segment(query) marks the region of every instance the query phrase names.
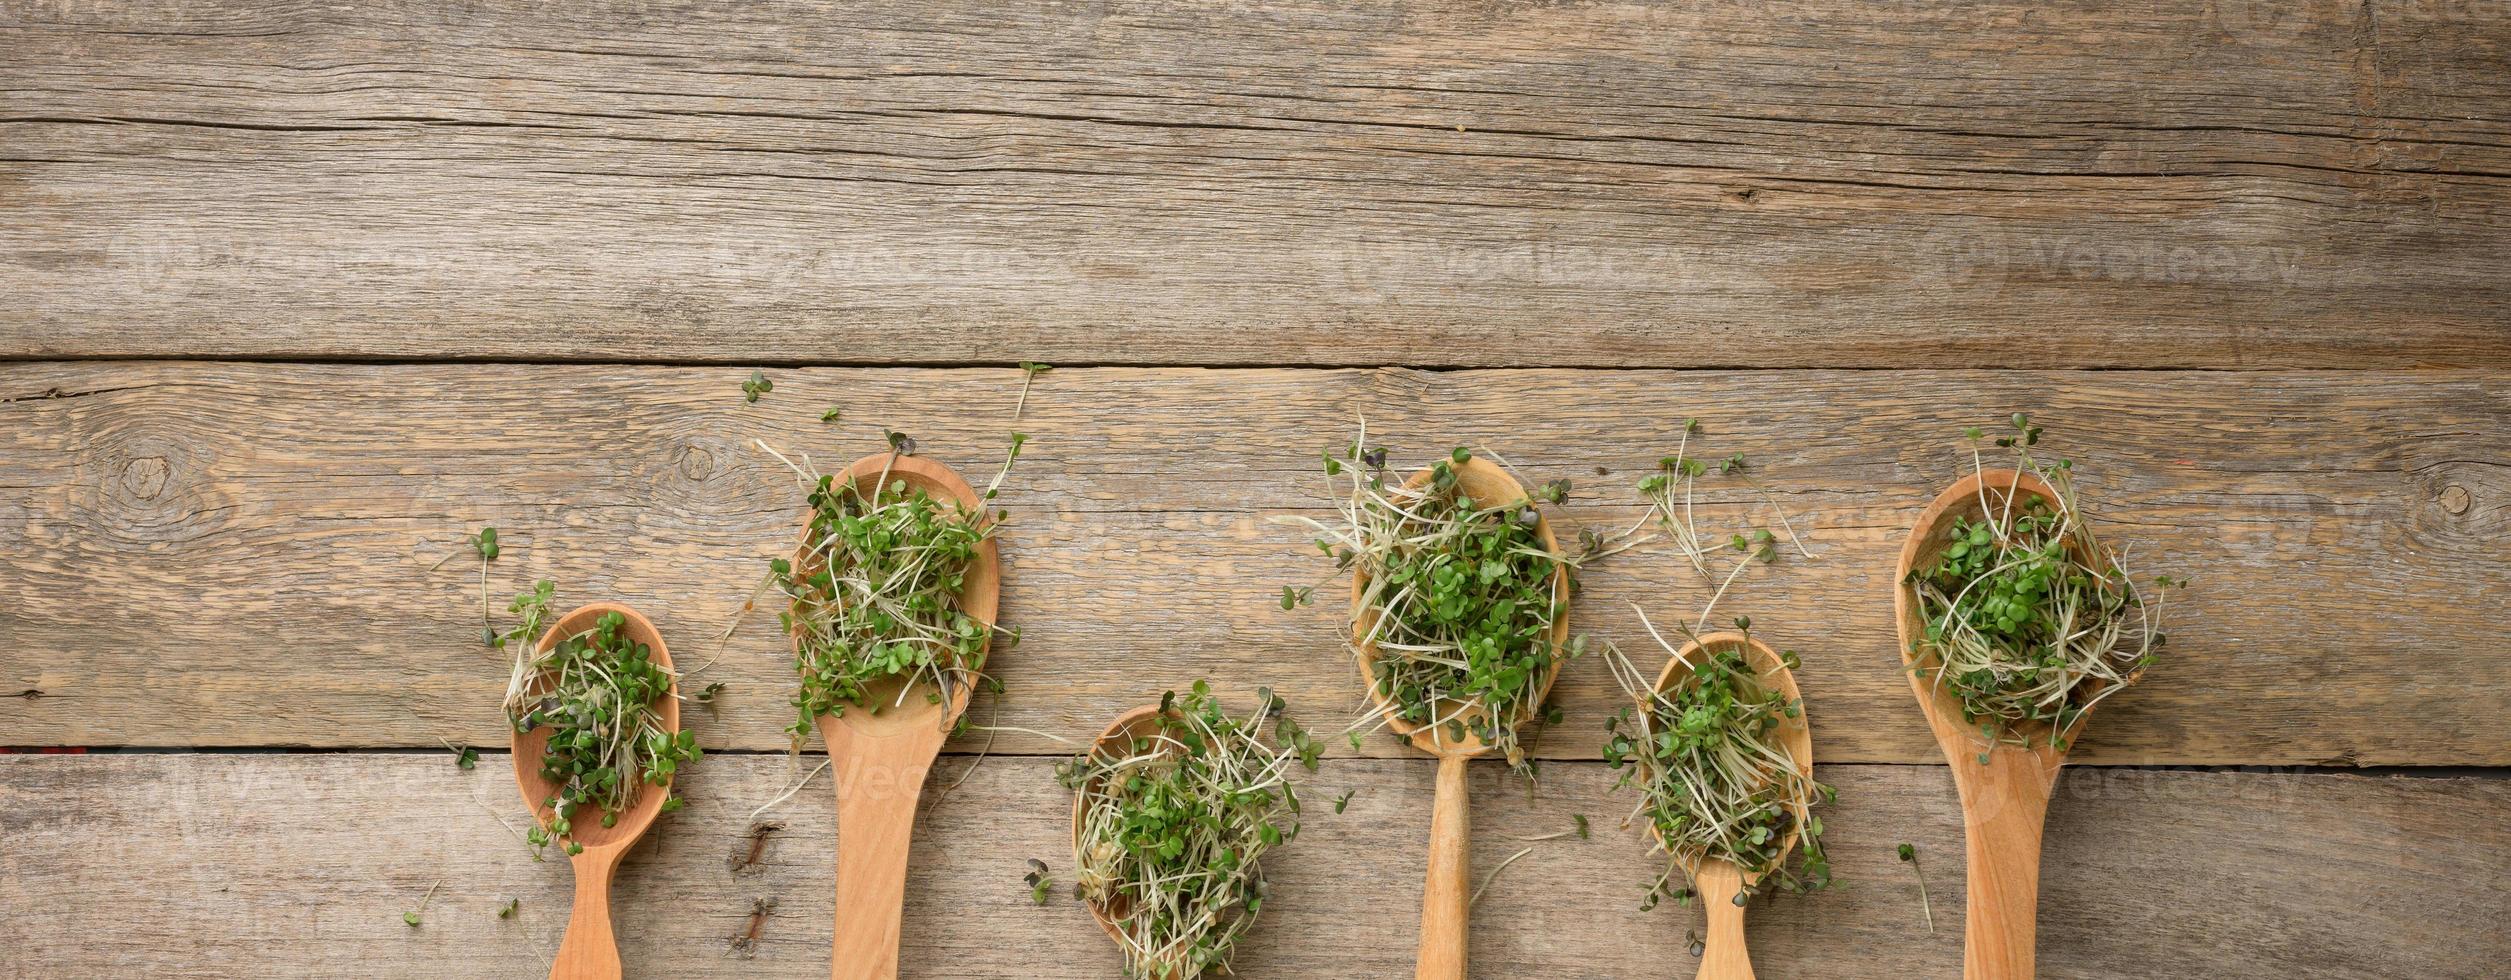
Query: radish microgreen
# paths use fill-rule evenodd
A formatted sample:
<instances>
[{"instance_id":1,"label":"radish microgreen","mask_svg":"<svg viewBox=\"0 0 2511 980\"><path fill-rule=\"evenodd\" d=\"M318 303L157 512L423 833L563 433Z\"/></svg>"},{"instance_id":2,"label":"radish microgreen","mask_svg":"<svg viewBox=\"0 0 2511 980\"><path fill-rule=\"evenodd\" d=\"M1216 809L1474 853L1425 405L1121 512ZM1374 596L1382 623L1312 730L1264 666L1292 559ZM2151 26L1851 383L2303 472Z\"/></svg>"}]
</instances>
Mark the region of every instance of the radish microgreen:
<instances>
[{"instance_id":1,"label":"radish microgreen","mask_svg":"<svg viewBox=\"0 0 2511 980\"><path fill-rule=\"evenodd\" d=\"M1416 487L1387 477L1385 449L1367 447L1365 427L1351 445L1321 458L1327 478L1347 481L1332 524L1301 516L1275 519L1313 531L1317 549L1335 560L1333 575L1357 573L1366 579L1352 610L1347 648L1368 667L1373 707L1351 733L1397 725L1445 741L1464 741L1469 734L1500 751L1512 767L1531 775L1532 764L1518 730L1544 713L1539 702L1559 665L1576 654L1576 645L1555 642L1554 626L1566 612L1567 599L1555 579L1568 561L1545 545L1532 498L1480 503L1463 493L1457 469L1472 460L1472 451L1460 446L1430 467L1428 482ZM1280 600L1286 610L1313 599L1314 587L1284 588Z\"/></svg>"},{"instance_id":2,"label":"radish microgreen","mask_svg":"<svg viewBox=\"0 0 2511 980\"><path fill-rule=\"evenodd\" d=\"M889 474L896 458L912 450L913 440L886 429L894 454L879 473L842 484L797 465L793 469L811 487L806 498L811 514L798 561L779 558L770 561L771 579L790 601L780 620L795 642L800 687L793 699L797 719L787 730L798 750L820 717L857 709L877 713L918 694L935 703L954 702L963 688L983 681L989 638L999 632L1015 643L1018 635L963 613L960 593L983 544L996 533L1000 521L979 507L940 499ZM993 500L1027 438L1016 432L1002 468L980 494L983 500ZM873 688L893 678L905 678L894 699L875 693Z\"/></svg>"},{"instance_id":3,"label":"radish microgreen","mask_svg":"<svg viewBox=\"0 0 2511 980\"><path fill-rule=\"evenodd\" d=\"M1233 944L1255 921L1266 900L1262 856L1299 833L1299 801L1287 778L1298 755L1289 745L1269 744L1260 736L1263 722L1278 698L1240 720L1226 714L1201 680L1187 694L1165 694L1151 730L1110 745L1101 745L1058 768L1059 778L1079 795L1076 888L1078 895L1115 926L1129 977L1138 980L1190 980L1212 970L1225 972Z\"/></svg>"},{"instance_id":4,"label":"radish microgreen","mask_svg":"<svg viewBox=\"0 0 2511 980\"><path fill-rule=\"evenodd\" d=\"M532 592L519 595L512 606L523 624L499 639L517 648L504 707L512 730L520 735L547 726L551 731L538 763L540 777L558 788L540 804L550 812L526 833L535 849L563 840L571 856L582 849L572 838L573 820L587 806L604 810L604 827L635 802L646 787L664 787L678 770L702 756L693 733L668 730L655 703L671 695L674 674L652 658L652 648L625 635L626 616L614 611L599 615L590 629L560 637L543 649L537 641L539 626L547 617L554 584L543 580Z\"/></svg>"},{"instance_id":5,"label":"radish microgreen","mask_svg":"<svg viewBox=\"0 0 2511 980\"><path fill-rule=\"evenodd\" d=\"M1753 890L1774 886L1796 893L1826 887L1831 880L1819 816L1800 821L1799 808L1832 798L1832 789L1813 780L1783 743L1782 728L1801 722L1803 704L1763 681L1749 658L1750 620L1740 617L1735 624L1743 639L1700 648L1688 673L1665 691L1609 644L1605 658L1621 688L1645 707L1626 707L1608 720L1603 758L1610 768L1623 771L1615 787L1636 786L1641 796L1631 818L1647 822L1669 860L1641 907L1653 909L1685 866L1716 859L1734 864L1760 884L1731 896L1704 896L1744 904ZM1796 832L1800 867L1788 867L1787 837ZM1649 633L1670 657L1679 653L1648 624ZM1678 622L1676 629L1695 642L1699 638Z\"/></svg>"},{"instance_id":6,"label":"radish microgreen","mask_svg":"<svg viewBox=\"0 0 2511 980\"><path fill-rule=\"evenodd\" d=\"M2053 500L1982 482L1978 517L1957 516L1942 532L1948 544L1932 565L1912 570L1905 586L1912 589L1926 628L1911 652L1911 670L1959 701L1963 720L1986 743L2066 749L2077 722L2099 702L2124 688L2157 659L2166 639L2159 626L2167 592L2186 583L2159 576L2150 594L2137 588L2116 554L2099 545L2074 491L2072 460L2043 465L2031 453L2043 430L2020 413L1994 445L2015 452L2018 471L2039 477L2053 492ZM1976 474L1985 470L1979 451L1982 431L1966 430Z\"/></svg>"}]
</instances>

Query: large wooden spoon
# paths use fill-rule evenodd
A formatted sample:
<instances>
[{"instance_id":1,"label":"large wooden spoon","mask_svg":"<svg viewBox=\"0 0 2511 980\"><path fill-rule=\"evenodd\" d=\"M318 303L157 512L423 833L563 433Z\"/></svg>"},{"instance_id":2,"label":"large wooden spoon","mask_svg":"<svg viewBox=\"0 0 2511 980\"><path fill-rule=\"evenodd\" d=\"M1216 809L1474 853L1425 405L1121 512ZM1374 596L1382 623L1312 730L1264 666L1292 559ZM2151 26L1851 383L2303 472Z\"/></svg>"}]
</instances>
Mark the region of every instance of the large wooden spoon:
<instances>
[{"instance_id":1,"label":"large wooden spoon","mask_svg":"<svg viewBox=\"0 0 2511 980\"><path fill-rule=\"evenodd\" d=\"M1699 975L1700 980L1754 980L1744 933L1745 908L1733 902L1735 896L1761 879L1761 873L1748 873L1732 862L1719 859L1693 859L1677 856L1706 912L1708 927ZM1771 648L1740 633L1722 632L1701 636L1686 644L1664 667L1653 689L1663 693L1681 684L1695 669L1698 663L1719 652L1742 648L1761 685L1779 692L1789 701L1802 702L1791 671ZM1800 709L1797 718L1783 718L1777 732L1798 768L1810 778L1813 763L1810 731L1805 713ZM1783 857L1796 846L1809 819L1810 797L1794 800L1795 820L1776 850ZM1652 710L1652 704L1644 697L1637 707L1642 713ZM1663 846L1663 838L1652 822L1649 832Z\"/></svg>"},{"instance_id":2,"label":"large wooden spoon","mask_svg":"<svg viewBox=\"0 0 2511 980\"><path fill-rule=\"evenodd\" d=\"M1918 662L1927 624L1909 582L1913 571L1935 567L1951 543L1945 532L1956 517L1978 521L1992 509L2003 516L2010 497L2017 507L2035 498L2055 502L2056 492L2036 476L2007 468L1979 472L1948 487L1920 514L1901 555L1895 578L1897 631L1913 689L1949 764L1963 808L1966 837L1967 899L1964 976L1969 980L2029 980L2034 974L2039 863L2046 808L2067 753L2051 745L2047 730L2029 731L2031 748L2002 743L1991 746L1963 719L1960 700L1936 683L1936 671ZM2059 739L2069 745L2080 731L2086 712Z\"/></svg>"},{"instance_id":3,"label":"large wooden spoon","mask_svg":"<svg viewBox=\"0 0 2511 980\"><path fill-rule=\"evenodd\" d=\"M959 684L936 704L901 677L868 686L865 703L881 705L878 712L857 707L815 720L826 742L834 776L839 830L832 971L833 980L893 980L897 975L907 858L921 787L948 734L966 707L970 685ZM981 520L985 505L979 494L947 466L920 458L886 453L860 459L835 476L836 481L853 483L870 500L883 479L921 490L940 502L954 502ZM964 577L958 609L988 629L988 649L999 597L999 555L991 537L982 542ZM807 526L803 547L792 564L797 573L812 563Z\"/></svg>"},{"instance_id":4,"label":"large wooden spoon","mask_svg":"<svg viewBox=\"0 0 2511 980\"><path fill-rule=\"evenodd\" d=\"M1468 730L1461 740L1447 738L1436 726L1411 724L1396 716L1374 679L1377 650L1367 640L1379 613L1364 604L1369 579L1365 569L1358 569L1353 581L1354 635L1364 687L1378 709L1388 714L1390 728L1439 758L1416 970L1416 980L1461 980L1465 976L1471 887L1467 761L1491 749ZM1528 500L1526 490L1502 468L1476 455L1460 466L1453 466L1461 493L1479 507L1488 507ZM1568 570L1565 562L1555 568L1555 599L1565 607L1569 593ZM1547 552L1560 553L1549 522L1539 518L1535 529ZM1556 658L1529 704L1541 704L1558 674L1559 662ZM1568 621L1565 613L1554 622L1550 639L1557 647L1567 643ZM1406 487L1419 488L1431 483L1433 470L1425 468L1408 480ZM1444 717L1456 706L1447 703L1433 716Z\"/></svg>"},{"instance_id":5,"label":"large wooden spoon","mask_svg":"<svg viewBox=\"0 0 2511 980\"><path fill-rule=\"evenodd\" d=\"M622 857L654 821L671 792L668 779L663 786L643 785L632 805L620 812L612 826L602 826L603 811L598 805L579 808L570 819L570 838L583 848L570 859L576 882L572 914L549 976L554 980L617 980L623 973L609 911L609 887ZM592 630L600 616L616 612L626 619L620 634L623 641L648 645L654 663L669 672L673 665L663 640L650 621L625 605L595 602L567 613L538 640L538 649L547 650L563 639ZM549 803L560 787L540 776L540 765L552 728L545 726L511 736L510 746L519 791L544 827L555 817ZM676 734L679 730L677 678L658 706L665 727Z\"/></svg>"}]
</instances>

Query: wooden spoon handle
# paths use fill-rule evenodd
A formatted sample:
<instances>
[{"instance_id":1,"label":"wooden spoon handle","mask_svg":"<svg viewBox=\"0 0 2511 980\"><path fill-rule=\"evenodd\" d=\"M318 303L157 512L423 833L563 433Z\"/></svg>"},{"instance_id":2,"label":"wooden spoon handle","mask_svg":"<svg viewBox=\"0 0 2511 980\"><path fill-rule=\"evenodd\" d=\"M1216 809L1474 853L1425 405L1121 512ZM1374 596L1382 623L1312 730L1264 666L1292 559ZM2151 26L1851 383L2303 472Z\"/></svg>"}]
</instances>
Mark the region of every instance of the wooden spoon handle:
<instances>
[{"instance_id":1,"label":"wooden spoon handle","mask_svg":"<svg viewBox=\"0 0 2511 980\"><path fill-rule=\"evenodd\" d=\"M1694 881L1695 890L1706 914L1707 930L1698 980L1754 980L1745 934L1745 909L1733 900L1744 888L1740 869L1724 861L1704 862Z\"/></svg>"},{"instance_id":2,"label":"wooden spoon handle","mask_svg":"<svg viewBox=\"0 0 2511 980\"><path fill-rule=\"evenodd\" d=\"M620 980L622 965L612 928L608 895L617 855L606 851L588 850L571 858L575 879L573 907L562 944L556 954L550 974L551 980Z\"/></svg>"},{"instance_id":3,"label":"wooden spoon handle","mask_svg":"<svg viewBox=\"0 0 2511 980\"><path fill-rule=\"evenodd\" d=\"M1957 779L1964 798L1966 844L1967 912L1965 952L1965 980L2030 980L2035 976L2036 905L2043 826L2056 770L2031 753L1999 748L1971 779ZM1977 766L1969 760L1957 760L1954 766Z\"/></svg>"},{"instance_id":4,"label":"wooden spoon handle","mask_svg":"<svg viewBox=\"0 0 2511 980\"><path fill-rule=\"evenodd\" d=\"M1416 972L1416 980L1462 980L1466 975L1468 925L1470 916L1469 792L1467 782L1467 755L1441 755L1436 784Z\"/></svg>"},{"instance_id":5,"label":"wooden spoon handle","mask_svg":"<svg viewBox=\"0 0 2511 980\"><path fill-rule=\"evenodd\" d=\"M897 977L903 900L911 838L923 781L947 733L938 727L917 726L914 731L877 737L850 737L831 730L830 744L835 760L839 844L836 873L835 923L832 965L832 980L893 980Z\"/></svg>"}]
</instances>

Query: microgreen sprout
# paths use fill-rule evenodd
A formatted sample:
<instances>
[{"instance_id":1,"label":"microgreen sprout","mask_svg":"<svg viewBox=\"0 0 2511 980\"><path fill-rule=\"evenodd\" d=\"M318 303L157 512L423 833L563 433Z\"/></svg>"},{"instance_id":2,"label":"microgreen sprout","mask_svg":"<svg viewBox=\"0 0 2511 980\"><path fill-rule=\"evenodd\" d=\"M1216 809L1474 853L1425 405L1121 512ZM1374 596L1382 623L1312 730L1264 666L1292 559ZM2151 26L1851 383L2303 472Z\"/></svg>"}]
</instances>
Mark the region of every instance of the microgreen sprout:
<instances>
[{"instance_id":1,"label":"microgreen sprout","mask_svg":"<svg viewBox=\"0 0 2511 980\"><path fill-rule=\"evenodd\" d=\"M1935 933L1923 870L1919 863L1914 845L1905 842L1898 845L1897 852L1900 861L1910 864L1917 877L1922 906L1922 912L1930 934Z\"/></svg>"},{"instance_id":2,"label":"microgreen sprout","mask_svg":"<svg viewBox=\"0 0 2511 980\"><path fill-rule=\"evenodd\" d=\"M824 412L820 419L824 423L834 423L840 421L842 414L842 409L839 407L831 407Z\"/></svg>"},{"instance_id":3,"label":"microgreen sprout","mask_svg":"<svg viewBox=\"0 0 2511 980\"><path fill-rule=\"evenodd\" d=\"M1334 812L1339 815L1344 813L1349 803L1356 793L1356 789L1346 791L1336 798L1334 805Z\"/></svg>"},{"instance_id":4,"label":"microgreen sprout","mask_svg":"<svg viewBox=\"0 0 2511 980\"><path fill-rule=\"evenodd\" d=\"M798 750L819 719L854 708L877 713L918 695L947 704L983 679L989 640L998 631L1015 641L1017 634L977 620L962 610L960 593L983 544L996 533L999 521L981 508L940 499L903 481L890 479L889 465L867 479L843 483L794 467L809 484L810 520L798 560L772 559L771 578L790 601L782 625L795 638L801 685L793 700L797 720L788 729ZM1027 437L1016 432L1002 469L982 492L983 499L993 499ZM892 449L905 454L913 441L891 431ZM898 679L894 695L877 687Z\"/></svg>"},{"instance_id":5,"label":"microgreen sprout","mask_svg":"<svg viewBox=\"0 0 2511 980\"><path fill-rule=\"evenodd\" d=\"M461 746L448 746L454 754L454 762L458 768L466 771L474 769L479 759L479 755L476 749L467 745Z\"/></svg>"},{"instance_id":6,"label":"microgreen sprout","mask_svg":"<svg viewBox=\"0 0 2511 980\"><path fill-rule=\"evenodd\" d=\"M1543 712L1539 703L1558 665L1577 654L1577 645L1557 642L1555 631L1569 599L1559 582L1567 560L1546 545L1533 500L1475 501L1464 493L1458 470L1472 459L1473 451L1460 446L1432 466L1420 486L1387 478L1385 449L1367 447L1365 426L1351 444L1322 458L1327 479L1348 479L1333 524L1299 516L1274 519L1312 531L1317 548L1335 561L1333 576L1349 572L1363 579L1347 645L1368 669L1373 708L1352 731L1393 726L1400 732L1427 731L1438 742L1462 742L1469 734L1500 751L1513 767L1530 774L1532 767L1518 729ZM1314 586L1282 592L1286 609L1311 599Z\"/></svg>"},{"instance_id":7,"label":"microgreen sprout","mask_svg":"<svg viewBox=\"0 0 2511 980\"><path fill-rule=\"evenodd\" d=\"M2051 499L1982 481L1977 519L1957 515L1942 534L1948 543L1934 563L1913 570L1907 581L1925 621L1925 634L1911 649L1911 669L1959 701L1963 720L1989 744L2044 745L2064 752L2077 722L2096 704L2125 687L2156 660L2166 639L2159 626L2167 590L2186 584L2163 576L2150 593L2138 589L2116 555L2099 545L2074 491L2072 461L2042 464L2030 453L2043 431L2019 413L1995 445L2015 451L2018 471L2038 477L2053 493ZM1974 472L1984 473L1978 429L1970 429Z\"/></svg>"},{"instance_id":8,"label":"microgreen sprout","mask_svg":"<svg viewBox=\"0 0 2511 980\"><path fill-rule=\"evenodd\" d=\"M514 917L519 907L519 898L508 898L498 909L496 914L499 919L510 919Z\"/></svg>"},{"instance_id":9,"label":"microgreen sprout","mask_svg":"<svg viewBox=\"0 0 2511 980\"><path fill-rule=\"evenodd\" d=\"M422 924L422 914L428 903L441 885L441 880L432 884L415 909L405 911L401 916L406 925L415 928Z\"/></svg>"},{"instance_id":10,"label":"microgreen sprout","mask_svg":"<svg viewBox=\"0 0 2511 980\"><path fill-rule=\"evenodd\" d=\"M691 700L712 710L716 708L718 699L726 687L726 682L712 682L696 693L690 696Z\"/></svg>"},{"instance_id":11,"label":"microgreen sprout","mask_svg":"<svg viewBox=\"0 0 2511 980\"><path fill-rule=\"evenodd\" d=\"M1052 886L1050 867L1044 862L1033 858L1027 861L1030 871L1022 878L1029 889L1033 905L1045 905Z\"/></svg>"},{"instance_id":12,"label":"microgreen sprout","mask_svg":"<svg viewBox=\"0 0 2511 980\"><path fill-rule=\"evenodd\" d=\"M1722 477L1730 477L1752 488L1769 504L1791 544L1801 555L1812 557L1773 494L1753 476L1743 455L1735 452L1713 466L1691 452L1690 439L1701 430L1698 419L1688 419L1673 455L1660 458L1656 472L1641 480L1637 488L1650 507L1636 524L1611 537L1590 532L1581 535L1585 561L1622 551L1662 536L1671 541L1703 583L1716 587L1694 629L1706 629L1711 610L1750 565L1774 563L1778 557L1777 536L1766 526L1729 534L1725 543L1736 556L1734 563L1722 576L1712 568L1717 539L1700 531L1697 512L1700 479L1714 470ZM1656 534L1641 533L1653 524Z\"/></svg>"},{"instance_id":13,"label":"microgreen sprout","mask_svg":"<svg viewBox=\"0 0 2511 980\"><path fill-rule=\"evenodd\" d=\"M1622 774L1615 787L1637 786L1641 797L1631 819L1647 821L1669 861L1651 887L1642 908L1654 908L1684 866L1711 860L1728 861L1759 882L1753 890L1774 886L1794 893L1827 887L1832 877L1822 843L1822 821L1801 812L1833 792L1813 779L1784 744L1785 729L1802 723L1802 703L1763 681L1749 658L1749 619L1737 620L1744 639L1699 647L1689 672L1664 691L1609 644L1605 657L1619 685L1645 708L1626 707L1608 721L1603 760ZM1644 625L1669 656L1679 654L1640 613ZM1802 861L1791 869L1786 848L1793 832ZM1731 897L1739 906L1749 897L1749 890ZM1695 641L1699 639L1678 623L1676 628Z\"/></svg>"},{"instance_id":14,"label":"microgreen sprout","mask_svg":"<svg viewBox=\"0 0 2511 980\"><path fill-rule=\"evenodd\" d=\"M480 560L480 586L483 627L481 635L484 643L493 647L497 645L496 634L492 623L488 574L489 565L501 554L496 527L484 526L481 530L468 537L467 541Z\"/></svg>"},{"instance_id":15,"label":"microgreen sprout","mask_svg":"<svg viewBox=\"0 0 2511 980\"><path fill-rule=\"evenodd\" d=\"M1022 416L1028 392L1035 377L1052 370L1052 366L1044 363L1022 361L1018 365L1023 374L1022 384L1015 407L1014 422L1018 422Z\"/></svg>"},{"instance_id":16,"label":"microgreen sprout","mask_svg":"<svg viewBox=\"0 0 2511 980\"><path fill-rule=\"evenodd\" d=\"M1161 712L1127 739L1100 745L1057 769L1060 779L1080 796L1076 855L1077 893L1114 927L1125 957L1127 977L1137 980L1190 980L1211 971L1225 972L1233 944L1251 927L1264 904L1266 889L1261 859L1270 849L1297 836L1299 801L1287 779L1297 755L1288 745L1268 744L1261 736L1266 706L1241 719L1227 715L1200 680L1189 693L1164 695Z\"/></svg>"},{"instance_id":17,"label":"microgreen sprout","mask_svg":"<svg viewBox=\"0 0 2511 980\"><path fill-rule=\"evenodd\" d=\"M668 730L655 704L671 692L674 674L652 658L652 648L625 635L626 617L614 611L597 617L592 627L541 647L531 631L546 617L553 584L543 580L532 593L519 594L513 606L526 624L500 639L515 644L516 652L504 707L515 733L552 729L539 761L539 775L558 789L541 804L549 811L525 836L536 849L563 840L570 855L581 852L571 837L575 819L589 806L603 810L605 820L634 804L645 787L665 787L677 770L701 757L693 733Z\"/></svg>"},{"instance_id":18,"label":"microgreen sprout","mask_svg":"<svg viewBox=\"0 0 2511 980\"><path fill-rule=\"evenodd\" d=\"M741 386L744 396L745 403L756 403L762 394L773 391L773 382L760 370L754 370L752 375Z\"/></svg>"}]
</instances>

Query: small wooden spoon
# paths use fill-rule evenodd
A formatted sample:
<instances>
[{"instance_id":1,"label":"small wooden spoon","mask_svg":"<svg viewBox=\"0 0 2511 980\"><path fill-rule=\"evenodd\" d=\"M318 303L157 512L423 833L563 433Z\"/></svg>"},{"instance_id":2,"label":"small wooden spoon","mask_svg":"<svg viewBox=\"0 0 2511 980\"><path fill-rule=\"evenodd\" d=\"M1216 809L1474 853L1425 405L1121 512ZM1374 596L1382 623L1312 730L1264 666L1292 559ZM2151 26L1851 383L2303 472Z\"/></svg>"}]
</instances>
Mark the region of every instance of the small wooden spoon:
<instances>
[{"instance_id":1,"label":"small wooden spoon","mask_svg":"<svg viewBox=\"0 0 2511 980\"><path fill-rule=\"evenodd\" d=\"M1733 896L1759 881L1761 874L1747 874L1733 862L1716 859L1692 860L1678 857L1704 907L1708 922L1699 980L1753 980L1755 975L1750 962L1744 931L1745 908L1734 903ZM1731 631L1705 635L1686 644L1665 666L1655 684L1655 692L1668 691L1690 676L1698 663L1716 653L1742 646L1762 685L1779 691L1787 700L1802 702L1792 674L1778 655L1761 642ZM1783 720L1778 731L1796 765L1810 777L1813 762L1810 732L1806 715L1801 709L1797 718ZM1794 849L1809 818L1810 799L1795 800L1795 822L1777 849L1782 856ZM1649 833L1663 847L1660 831L1651 823ZM1638 710L1648 712L1653 705L1642 698Z\"/></svg>"},{"instance_id":2,"label":"small wooden spoon","mask_svg":"<svg viewBox=\"0 0 2511 980\"><path fill-rule=\"evenodd\" d=\"M668 779L663 786L644 785L630 808L620 812L613 826L602 827L603 810L597 805L579 808L571 818L570 837L583 848L570 859L576 882L573 908L561 947L556 954L550 975L553 980L617 980L623 972L610 918L609 889L617 867L627 851L652 824L671 793ZM673 666L662 637L650 622L628 606L596 602L570 611L544 634L537 647L546 651L562 639L590 631L601 616L617 612L626 619L620 635L624 641L648 645L653 661L668 672ZM555 817L547 801L555 797L560 786L540 777L540 765L552 728L545 726L512 736L510 745L519 791L544 827ZM664 726L676 734L679 730L677 678L658 706Z\"/></svg>"},{"instance_id":3,"label":"small wooden spoon","mask_svg":"<svg viewBox=\"0 0 2511 980\"><path fill-rule=\"evenodd\" d=\"M1416 725L1392 716L1392 708L1373 681L1377 651L1365 639L1374 627L1377 613L1363 605L1369 580L1364 568L1354 573L1355 641L1360 647L1358 661L1365 688L1378 709L1388 712L1390 728L1439 758L1415 980L1461 980L1465 976L1471 888L1467 760L1491 749L1469 730L1461 741L1449 739L1434 726ZM1476 455L1461 466L1453 466L1462 494L1482 508L1529 499L1526 491L1506 470ZM1565 604L1569 594L1568 570L1565 562L1556 568L1554 584L1557 599ZM1543 677L1532 704L1541 704L1557 677L1560 665L1557 659ZM1546 550L1559 554L1558 543L1548 522L1539 518L1535 529ZM1568 619L1565 613L1552 624L1551 641L1557 646L1567 643ZM1433 471L1425 468L1407 481L1406 487L1419 488L1431 483Z\"/></svg>"},{"instance_id":4,"label":"small wooden spoon","mask_svg":"<svg viewBox=\"0 0 2511 980\"><path fill-rule=\"evenodd\" d=\"M1093 752L1100 755L1114 754L1118 759L1129 752L1131 740L1158 735L1160 707L1155 704L1135 708L1121 715L1106 728L1094 743ZM1092 915L1105 932L1122 947L1125 941L1116 920L1128 911L1123 909L1103 909L1093 901L1088 905ZM1073 839L1076 869L1081 866L1080 850L1082 842L1085 794L1076 791L1073 812Z\"/></svg>"},{"instance_id":5,"label":"small wooden spoon","mask_svg":"<svg viewBox=\"0 0 2511 980\"><path fill-rule=\"evenodd\" d=\"M834 771L839 833L832 970L833 980L893 980L897 975L907 858L921 787L948 734L966 707L970 685L959 685L940 703L929 702L924 691L907 691L904 677L869 686L865 702L883 706L877 713L859 708L818 718ZM983 514L985 504L978 493L947 466L921 458L885 453L860 459L835 476L836 481L854 483L870 499L882 478L921 490L939 501L954 501L972 514ZM999 553L991 537L981 543L963 581L959 610L988 628L987 649L999 599ZM800 549L792 565L798 573L807 563ZM809 530L805 526L803 550L808 548Z\"/></svg>"},{"instance_id":6,"label":"small wooden spoon","mask_svg":"<svg viewBox=\"0 0 2511 980\"><path fill-rule=\"evenodd\" d=\"M1984 747L1974 727L1963 722L1960 699L1936 685L1933 670L1909 670L1910 682L1951 769L1964 812L1968 903L1965 944L1966 980L2027 980L2034 976L2039 862L2046 808L2067 753L2048 744L2045 730L2029 732L2035 745L2028 749L2004 743ZM1951 543L1943 533L1955 518L1980 519L1990 506L2002 513L2008 498L2056 500L2056 492L2036 476L2007 468L1976 473L1948 487L1921 513L1903 549L1895 577L1896 617L1904 664L1914 667L1927 624L1908 580L1914 571L1935 566ZM2059 734L2069 745L2082 728L2084 716L2079 716L2070 730ZM1977 759L1984 750L1989 760L1984 766Z\"/></svg>"}]
</instances>

